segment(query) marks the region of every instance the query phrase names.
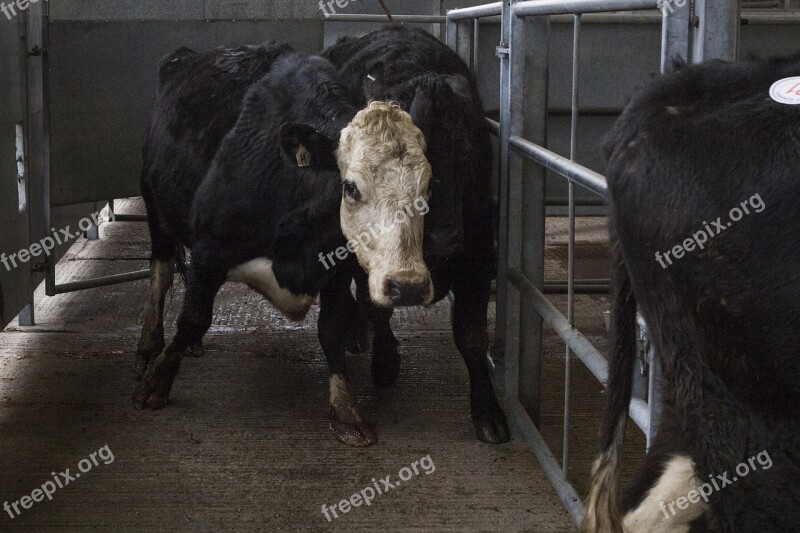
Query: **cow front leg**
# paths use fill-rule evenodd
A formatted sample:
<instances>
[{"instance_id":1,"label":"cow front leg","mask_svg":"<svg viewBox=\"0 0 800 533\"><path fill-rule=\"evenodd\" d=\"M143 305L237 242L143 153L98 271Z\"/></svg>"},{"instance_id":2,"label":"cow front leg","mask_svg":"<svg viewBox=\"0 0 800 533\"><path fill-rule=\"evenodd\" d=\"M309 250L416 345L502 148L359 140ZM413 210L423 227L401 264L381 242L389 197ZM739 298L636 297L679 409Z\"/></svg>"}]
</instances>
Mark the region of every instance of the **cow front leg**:
<instances>
[{"instance_id":1,"label":"cow front leg","mask_svg":"<svg viewBox=\"0 0 800 533\"><path fill-rule=\"evenodd\" d=\"M161 409L167 405L174 380L177 375L186 350L197 346L212 323L214 299L225 278L225 269L205 265L201 253L195 252L188 276L186 294L183 307L178 323L178 331L170 344L147 368L135 391L133 399L136 408Z\"/></svg>"},{"instance_id":2,"label":"cow front leg","mask_svg":"<svg viewBox=\"0 0 800 533\"><path fill-rule=\"evenodd\" d=\"M351 278L343 279L338 278L333 280L320 292L320 313L318 323L318 333L320 342L328 364L330 375L330 428L336 439L347 445L361 447L376 444L377 438L373 428L361 413L355 398L352 386L347 375L345 356L345 349L349 339L350 325L348 321L355 320L356 316L347 314L348 309L353 310L349 306L348 298L352 301L349 284Z\"/></svg>"},{"instance_id":3,"label":"cow front leg","mask_svg":"<svg viewBox=\"0 0 800 533\"><path fill-rule=\"evenodd\" d=\"M373 304L370 300L367 276L363 272L356 277L357 297L362 311L361 315L371 324L373 332L371 370L372 381L376 386L385 387L395 383L399 375L401 362L398 350L398 342L392 331L390 322L393 314L393 309L382 308Z\"/></svg>"},{"instance_id":4,"label":"cow front leg","mask_svg":"<svg viewBox=\"0 0 800 533\"><path fill-rule=\"evenodd\" d=\"M454 301L453 310L453 330L455 342L466 363L470 379L470 400L472 417L477 436L481 441L489 443L504 443L511 438L505 415L497 399L488 362L488 336L487 313L491 285L488 276L482 279L467 275L461 275L453 286Z\"/></svg>"}]
</instances>

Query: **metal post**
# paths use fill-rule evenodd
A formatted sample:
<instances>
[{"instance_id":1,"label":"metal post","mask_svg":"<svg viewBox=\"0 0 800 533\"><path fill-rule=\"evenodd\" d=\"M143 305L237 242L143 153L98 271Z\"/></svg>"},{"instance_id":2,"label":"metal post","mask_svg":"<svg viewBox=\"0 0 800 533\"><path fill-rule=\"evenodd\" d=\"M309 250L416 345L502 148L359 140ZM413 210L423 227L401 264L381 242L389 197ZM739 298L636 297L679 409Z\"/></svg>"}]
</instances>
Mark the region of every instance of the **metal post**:
<instances>
[{"instance_id":1,"label":"metal post","mask_svg":"<svg viewBox=\"0 0 800 533\"><path fill-rule=\"evenodd\" d=\"M545 17L518 18L512 15L511 29L512 79L512 94L522 95L515 112L522 116L524 137L538 144L546 145L548 97L549 20ZM546 169L525 159L523 166L516 162L512 168L510 193L513 198L521 197L521 205L517 208L513 202L509 204L513 210L509 215L510 227L518 227L519 231L509 232L510 247L520 247L520 270L540 291L544 287L545 197ZM519 400L535 424L540 425L541 388L540 384L543 319L523 294L519 316L519 388ZM516 267L510 263L509 268Z\"/></svg>"},{"instance_id":2,"label":"metal post","mask_svg":"<svg viewBox=\"0 0 800 533\"><path fill-rule=\"evenodd\" d=\"M457 50L458 43L457 26L457 22L448 18L446 22L446 43L453 51Z\"/></svg>"},{"instance_id":3,"label":"metal post","mask_svg":"<svg viewBox=\"0 0 800 533\"><path fill-rule=\"evenodd\" d=\"M698 24L694 31L692 61L697 63L713 59L732 61L738 60L741 13L741 0L730 0L723 2L712 0L695 0L694 13L698 20Z\"/></svg>"},{"instance_id":4,"label":"metal post","mask_svg":"<svg viewBox=\"0 0 800 533\"><path fill-rule=\"evenodd\" d=\"M472 32L473 26L470 20L457 22L457 44L456 51L463 61L471 68L472 66L472 43L473 37Z\"/></svg>"},{"instance_id":5,"label":"metal post","mask_svg":"<svg viewBox=\"0 0 800 533\"><path fill-rule=\"evenodd\" d=\"M690 24L692 12L690 3L688 1L679 6L676 2L665 2L663 6L661 73L666 72L671 62L677 58L681 58L688 61L690 57Z\"/></svg>"},{"instance_id":6,"label":"metal post","mask_svg":"<svg viewBox=\"0 0 800 533\"><path fill-rule=\"evenodd\" d=\"M510 40L511 34L511 0L505 0L502 5L501 40L496 52L500 62L500 76L499 187L499 245L497 283L496 339L494 351L496 358L504 357L505 375L504 379L506 399L509 404L519 396L519 318L518 313L520 296L508 282L508 269L513 260L509 257L511 242L509 223L509 204L511 197L509 192L512 158L509 141L513 129L521 133L521 115L512 113ZM519 263L519 254L515 253L513 264L518 267ZM512 129L512 119L516 119L516 125ZM512 418L512 430L516 431L515 424Z\"/></svg>"},{"instance_id":7,"label":"metal post","mask_svg":"<svg viewBox=\"0 0 800 533\"><path fill-rule=\"evenodd\" d=\"M472 38L473 45L472 58L472 69L473 73L476 78L479 76L479 65L480 43L480 27L481 23L480 19L476 19L473 21Z\"/></svg>"},{"instance_id":8,"label":"metal post","mask_svg":"<svg viewBox=\"0 0 800 533\"><path fill-rule=\"evenodd\" d=\"M577 153L577 136L579 109L581 15L577 13L574 18L572 82L571 121L570 150L570 160L576 163ZM567 318L571 327L574 327L575 271L575 184L569 181L568 188L569 210L568 253L568 301ZM562 470L564 479L568 479L569 467L570 433L571 403L571 349L567 344L565 355L565 377L563 435L562 454Z\"/></svg>"}]
</instances>

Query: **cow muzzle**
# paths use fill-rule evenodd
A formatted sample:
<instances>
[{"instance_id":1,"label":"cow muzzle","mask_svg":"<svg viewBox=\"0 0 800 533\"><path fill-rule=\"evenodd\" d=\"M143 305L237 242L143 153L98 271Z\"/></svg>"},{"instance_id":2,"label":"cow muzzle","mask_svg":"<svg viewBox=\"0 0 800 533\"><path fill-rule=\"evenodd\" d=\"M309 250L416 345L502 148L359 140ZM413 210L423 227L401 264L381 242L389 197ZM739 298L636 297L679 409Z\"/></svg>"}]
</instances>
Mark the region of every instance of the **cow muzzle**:
<instances>
[{"instance_id":1,"label":"cow muzzle","mask_svg":"<svg viewBox=\"0 0 800 533\"><path fill-rule=\"evenodd\" d=\"M432 296L432 285L430 279L428 278L418 282L406 282L393 278L387 278L384 292L395 307L423 305L430 303Z\"/></svg>"}]
</instances>

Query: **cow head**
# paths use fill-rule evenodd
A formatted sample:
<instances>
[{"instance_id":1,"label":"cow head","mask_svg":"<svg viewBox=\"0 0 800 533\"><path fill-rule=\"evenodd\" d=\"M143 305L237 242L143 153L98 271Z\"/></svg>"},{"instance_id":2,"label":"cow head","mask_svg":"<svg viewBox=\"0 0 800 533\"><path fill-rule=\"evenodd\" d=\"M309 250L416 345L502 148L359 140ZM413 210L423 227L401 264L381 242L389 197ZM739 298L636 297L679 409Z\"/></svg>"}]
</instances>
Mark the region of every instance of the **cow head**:
<instances>
[{"instance_id":1,"label":"cow head","mask_svg":"<svg viewBox=\"0 0 800 533\"><path fill-rule=\"evenodd\" d=\"M341 224L345 237L352 243L357 243L356 254L360 264L368 274L371 299L378 305L395 306L427 304L434 298L432 281L423 256L424 216L429 210L427 205L431 168L425 155L425 142L423 134L414 124L409 114L401 110L397 103L373 102L360 112L342 132L337 155L343 186L343 197L341 207Z\"/></svg>"},{"instance_id":2,"label":"cow head","mask_svg":"<svg viewBox=\"0 0 800 533\"><path fill-rule=\"evenodd\" d=\"M432 166L430 213L426 219L424 248L426 259L434 262L462 252L464 244L463 209L465 170L476 164L476 141L482 138L475 133L484 125L475 123L476 118L483 118L481 103L476 100L471 81L463 76L434 74L422 71L416 72L408 63L390 64L378 62L367 67L368 74L364 82L364 93L368 99L385 99L397 102L404 109L408 110L414 122L429 141L426 155Z\"/></svg>"},{"instance_id":3,"label":"cow head","mask_svg":"<svg viewBox=\"0 0 800 533\"><path fill-rule=\"evenodd\" d=\"M340 220L342 232L348 241L347 250L355 255L369 277L370 296L374 303L385 307L429 304L433 298L433 284L423 256L424 216L428 211L428 189L432 170L425 155L424 134L415 126L411 116L394 103L373 102L356 114L341 131L337 143L311 126L299 124L285 124L281 131L281 145L287 157L301 167L338 168L341 177L342 197L340 207Z\"/></svg>"}]
</instances>

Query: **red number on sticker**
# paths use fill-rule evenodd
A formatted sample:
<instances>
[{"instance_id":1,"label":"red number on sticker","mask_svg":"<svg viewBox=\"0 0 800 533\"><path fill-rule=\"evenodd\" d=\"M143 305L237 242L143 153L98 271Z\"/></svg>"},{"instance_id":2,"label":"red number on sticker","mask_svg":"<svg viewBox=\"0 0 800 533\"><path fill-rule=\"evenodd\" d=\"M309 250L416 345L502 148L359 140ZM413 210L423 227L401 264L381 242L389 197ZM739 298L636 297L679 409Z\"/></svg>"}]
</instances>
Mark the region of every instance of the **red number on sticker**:
<instances>
[{"instance_id":1,"label":"red number on sticker","mask_svg":"<svg viewBox=\"0 0 800 533\"><path fill-rule=\"evenodd\" d=\"M798 83L788 90L786 94L793 94L793 93L799 96L800 96L800 83ZM796 93L795 90L795 89L797 89Z\"/></svg>"}]
</instances>

